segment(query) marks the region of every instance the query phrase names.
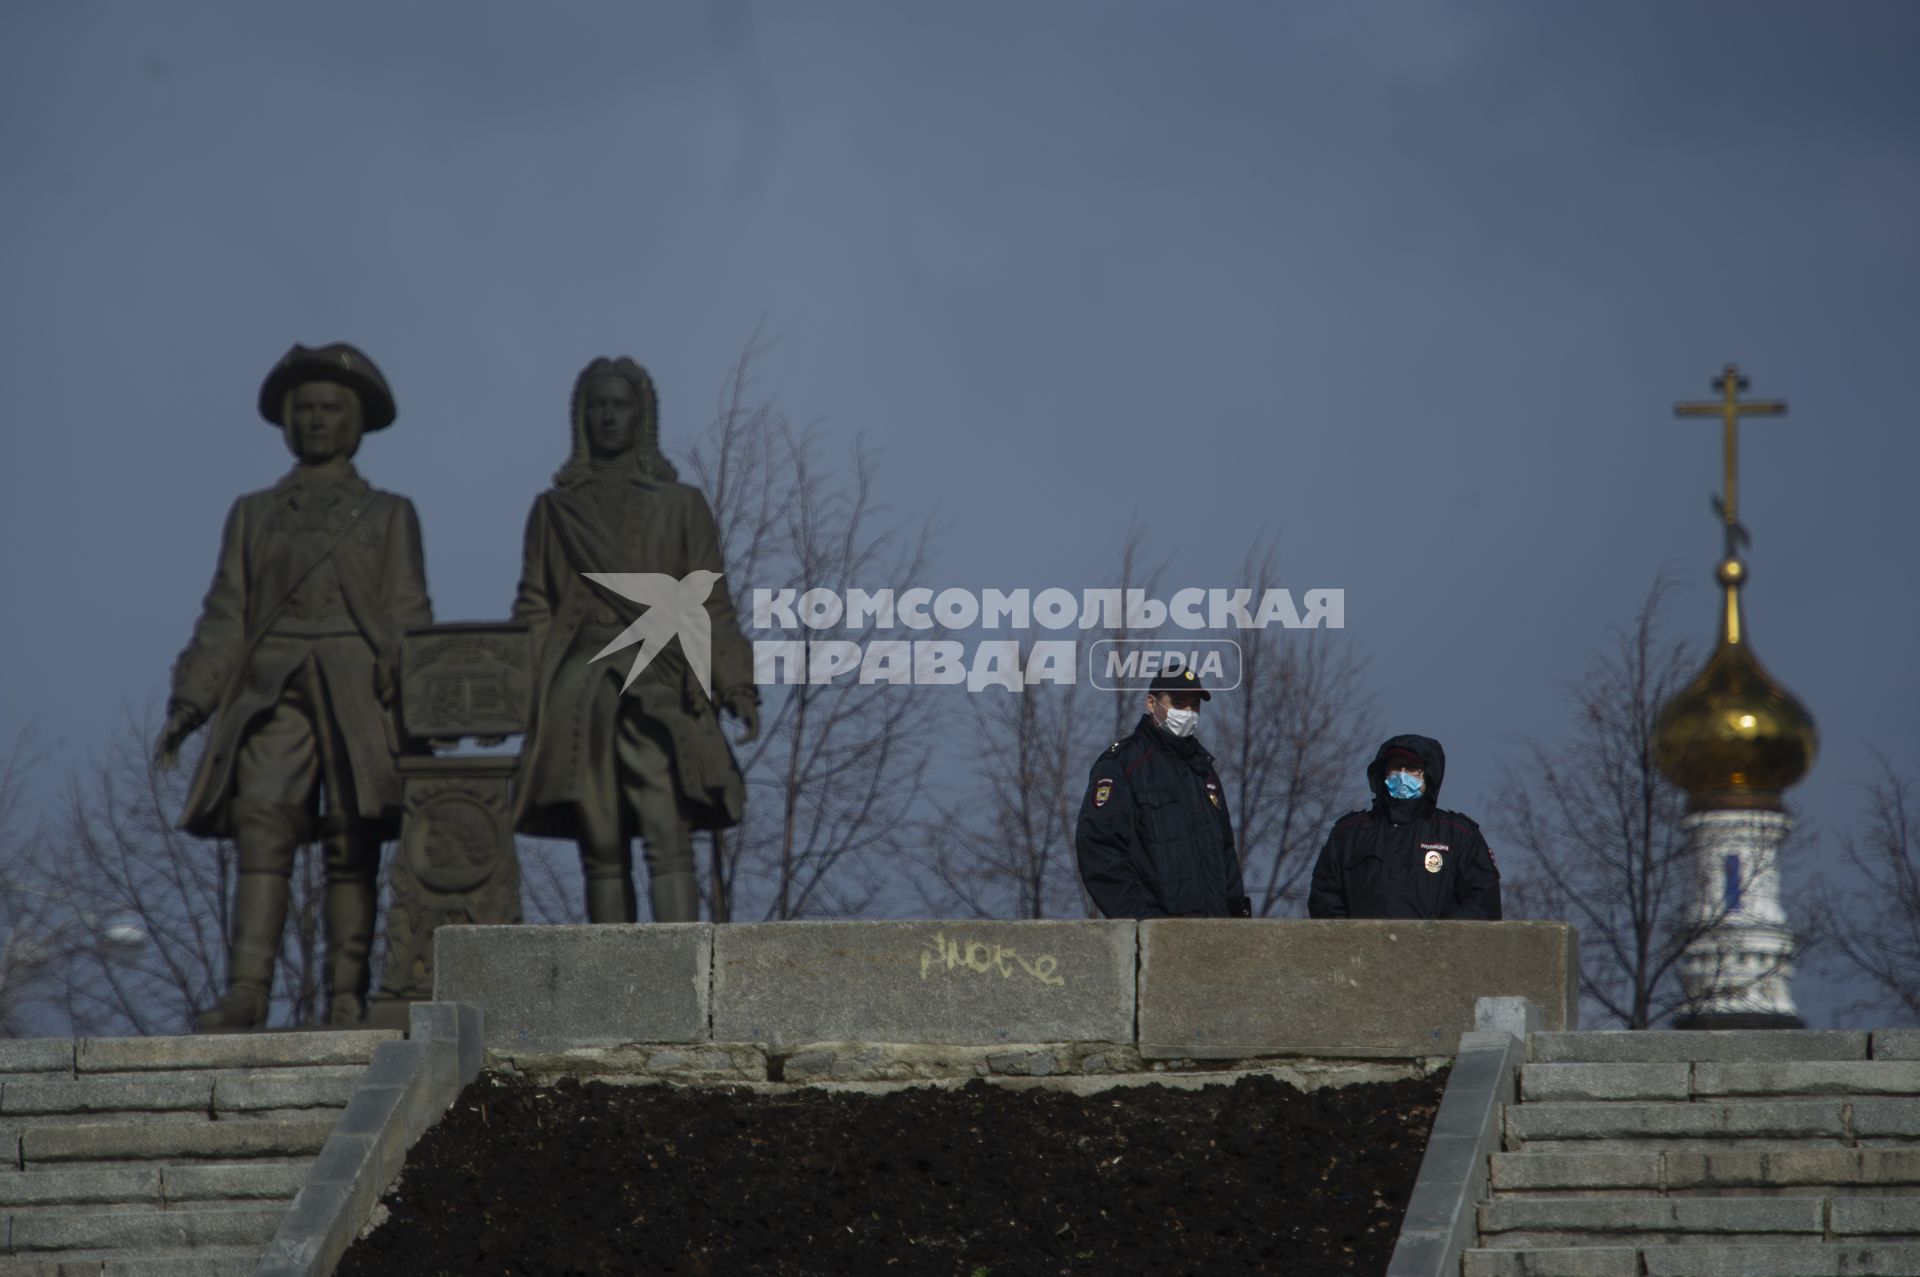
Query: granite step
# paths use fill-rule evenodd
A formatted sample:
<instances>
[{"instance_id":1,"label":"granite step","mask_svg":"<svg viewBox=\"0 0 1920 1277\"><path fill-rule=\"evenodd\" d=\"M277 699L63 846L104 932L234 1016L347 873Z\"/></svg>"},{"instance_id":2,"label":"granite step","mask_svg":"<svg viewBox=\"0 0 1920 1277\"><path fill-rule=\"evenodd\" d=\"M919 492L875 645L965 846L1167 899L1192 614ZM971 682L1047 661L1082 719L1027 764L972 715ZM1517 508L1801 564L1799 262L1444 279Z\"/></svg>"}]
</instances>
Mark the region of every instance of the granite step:
<instances>
[{"instance_id":1,"label":"granite step","mask_svg":"<svg viewBox=\"0 0 1920 1277\"><path fill-rule=\"evenodd\" d=\"M1793 1061L1854 1061L1870 1059L1871 1035L1865 1031L1833 1030L1720 1030L1680 1032L1633 1030L1536 1032L1529 1035L1529 1060L1536 1063L1623 1063L1718 1062L1745 1063Z\"/></svg>"},{"instance_id":2,"label":"granite step","mask_svg":"<svg viewBox=\"0 0 1920 1277\"><path fill-rule=\"evenodd\" d=\"M367 1066L380 1043L403 1037L399 1030L347 1030L102 1039L79 1039L73 1046L75 1075L124 1072L298 1068L318 1066Z\"/></svg>"},{"instance_id":3,"label":"granite step","mask_svg":"<svg viewBox=\"0 0 1920 1277\"><path fill-rule=\"evenodd\" d=\"M1682 1244L1642 1249L1631 1247L1587 1247L1556 1249L1469 1249L1464 1254L1463 1277L1913 1277L1920 1272L1920 1245L1901 1243L1838 1243L1823 1242L1761 1245Z\"/></svg>"},{"instance_id":4,"label":"granite step","mask_svg":"<svg viewBox=\"0 0 1920 1277\"><path fill-rule=\"evenodd\" d=\"M1723 1238L1729 1242L1784 1242L1798 1237L1811 1242L1854 1239L1879 1242L1920 1242L1920 1200L1909 1194L1897 1196L1829 1195L1804 1191L1774 1196L1708 1197L1509 1197L1480 1204L1477 1212L1482 1244L1523 1248L1681 1244Z\"/></svg>"},{"instance_id":5,"label":"granite step","mask_svg":"<svg viewBox=\"0 0 1920 1277\"><path fill-rule=\"evenodd\" d=\"M256 1258L272 1238L286 1212L286 1205L274 1204L222 1209L202 1208L13 1213L9 1218L9 1239L13 1258L70 1259L83 1262L93 1255L105 1260L117 1253L185 1252L213 1246L233 1250L250 1245Z\"/></svg>"},{"instance_id":6,"label":"granite step","mask_svg":"<svg viewBox=\"0 0 1920 1277\"><path fill-rule=\"evenodd\" d=\"M1525 1197L1498 1199L1478 1206L1478 1225L1482 1245L1507 1246L1521 1249L1589 1246L1654 1245L1722 1238L1730 1242L1782 1241L1797 1237L1817 1241L1825 1239L1828 1201L1823 1195L1735 1198L1578 1197Z\"/></svg>"},{"instance_id":7,"label":"granite step","mask_svg":"<svg viewBox=\"0 0 1920 1277\"><path fill-rule=\"evenodd\" d=\"M138 1254L115 1252L76 1257L33 1259L0 1259L0 1277L250 1277L259 1264L259 1247L210 1247L191 1251L157 1251Z\"/></svg>"},{"instance_id":8,"label":"granite step","mask_svg":"<svg viewBox=\"0 0 1920 1277\"><path fill-rule=\"evenodd\" d=\"M304 1159L264 1163L79 1167L37 1170L0 1176L0 1213L51 1210L84 1209L101 1205L154 1206L257 1199L290 1201L304 1180L308 1163Z\"/></svg>"},{"instance_id":9,"label":"granite step","mask_svg":"<svg viewBox=\"0 0 1920 1277\"><path fill-rule=\"evenodd\" d=\"M200 1119L214 1120L263 1112L344 1108L365 1065L336 1065L267 1070L194 1070L177 1073L115 1074L52 1080L0 1079L0 1123L28 1126L55 1121L90 1120L106 1114L128 1121Z\"/></svg>"},{"instance_id":10,"label":"granite step","mask_svg":"<svg viewBox=\"0 0 1920 1277\"><path fill-rule=\"evenodd\" d=\"M1893 1192L1920 1188L1920 1148L1800 1148L1618 1151L1608 1145L1606 1151L1567 1153L1518 1152L1493 1154L1489 1184L1496 1197L1559 1191L1704 1193L1719 1191L1756 1192L1829 1188Z\"/></svg>"},{"instance_id":11,"label":"granite step","mask_svg":"<svg viewBox=\"0 0 1920 1277\"><path fill-rule=\"evenodd\" d=\"M1848 1111L1870 1102L1830 1098L1744 1101L1608 1102L1577 1101L1520 1103L1505 1112L1505 1136L1507 1151L1521 1151L1533 1142L1550 1141L1778 1140L1787 1141L1819 1139L1849 1141L1862 1133ZM1900 1116L1891 1110L1869 1123L1876 1127L1898 1127ZM1920 1100L1874 1100L1881 1105L1913 1104L1915 1123L1920 1124Z\"/></svg>"},{"instance_id":12,"label":"granite step","mask_svg":"<svg viewBox=\"0 0 1920 1277\"><path fill-rule=\"evenodd\" d=\"M360 1030L213 1035L167 1038L0 1041L0 1277L235 1277L253 1272L380 1045L403 1037L399 1032Z\"/></svg>"},{"instance_id":13,"label":"granite step","mask_svg":"<svg viewBox=\"0 0 1920 1277\"><path fill-rule=\"evenodd\" d=\"M1834 1096L1920 1096L1920 1060L1850 1060L1846 1061L1591 1063L1533 1063L1521 1070L1522 1103L1582 1101L1603 1102L1759 1099Z\"/></svg>"},{"instance_id":14,"label":"granite step","mask_svg":"<svg viewBox=\"0 0 1920 1277\"><path fill-rule=\"evenodd\" d=\"M338 1118L329 1112L326 1116L304 1119L266 1119L193 1123L139 1122L80 1123L26 1128L20 1135L20 1159L25 1170L66 1163L109 1163L131 1161L179 1161L226 1162L254 1158L312 1157L317 1155Z\"/></svg>"}]
</instances>

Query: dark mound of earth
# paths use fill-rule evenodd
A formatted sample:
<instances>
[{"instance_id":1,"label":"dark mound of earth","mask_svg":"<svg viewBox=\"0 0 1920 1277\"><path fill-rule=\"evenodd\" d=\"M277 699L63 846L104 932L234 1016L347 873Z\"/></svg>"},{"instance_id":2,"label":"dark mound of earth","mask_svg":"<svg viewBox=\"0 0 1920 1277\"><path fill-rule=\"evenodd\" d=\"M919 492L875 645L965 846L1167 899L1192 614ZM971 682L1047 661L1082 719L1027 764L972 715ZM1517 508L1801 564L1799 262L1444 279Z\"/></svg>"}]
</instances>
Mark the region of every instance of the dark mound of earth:
<instances>
[{"instance_id":1,"label":"dark mound of earth","mask_svg":"<svg viewBox=\"0 0 1920 1277\"><path fill-rule=\"evenodd\" d=\"M1443 1073L1420 1079L1304 1092L1262 1075L1191 1091L1156 1085L1120 1087L1089 1096L971 1082L959 1089L917 1087L877 1095L803 1088L776 1094L724 1087L624 1086L566 1080L546 1089L499 1074L484 1074L410 1154L403 1176L383 1201L390 1218L348 1251L339 1275L596 1274L931 1274L985 1277L1067 1273L1144 1274L1252 1272L1343 1275L1384 1273L1445 1081Z\"/></svg>"}]
</instances>

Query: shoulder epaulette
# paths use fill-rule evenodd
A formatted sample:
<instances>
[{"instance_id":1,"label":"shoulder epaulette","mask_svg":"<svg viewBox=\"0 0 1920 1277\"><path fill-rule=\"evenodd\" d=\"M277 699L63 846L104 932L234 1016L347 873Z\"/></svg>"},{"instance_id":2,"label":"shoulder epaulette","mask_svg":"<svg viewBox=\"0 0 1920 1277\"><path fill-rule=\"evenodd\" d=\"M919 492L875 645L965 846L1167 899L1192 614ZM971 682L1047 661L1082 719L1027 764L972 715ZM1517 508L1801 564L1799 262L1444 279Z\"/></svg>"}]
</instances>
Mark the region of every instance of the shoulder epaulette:
<instances>
[{"instance_id":1,"label":"shoulder epaulette","mask_svg":"<svg viewBox=\"0 0 1920 1277\"><path fill-rule=\"evenodd\" d=\"M1437 820L1463 827L1476 834L1480 833L1480 829L1476 821L1462 813L1437 808L1433 813L1433 817Z\"/></svg>"},{"instance_id":2,"label":"shoulder epaulette","mask_svg":"<svg viewBox=\"0 0 1920 1277\"><path fill-rule=\"evenodd\" d=\"M1358 817L1366 817L1372 814L1371 809L1357 809L1339 818L1335 823L1336 828Z\"/></svg>"}]
</instances>

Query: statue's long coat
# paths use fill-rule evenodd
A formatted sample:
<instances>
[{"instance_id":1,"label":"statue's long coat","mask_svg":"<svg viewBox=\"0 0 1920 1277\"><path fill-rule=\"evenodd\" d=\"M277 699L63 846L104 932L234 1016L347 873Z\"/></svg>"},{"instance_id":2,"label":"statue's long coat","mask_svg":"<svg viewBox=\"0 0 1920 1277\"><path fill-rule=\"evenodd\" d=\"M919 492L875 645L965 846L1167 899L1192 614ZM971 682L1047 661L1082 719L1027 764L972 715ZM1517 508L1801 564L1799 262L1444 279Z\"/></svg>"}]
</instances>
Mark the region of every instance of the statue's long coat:
<instances>
[{"instance_id":1,"label":"statue's long coat","mask_svg":"<svg viewBox=\"0 0 1920 1277\"><path fill-rule=\"evenodd\" d=\"M249 728L272 710L292 674L312 655L320 669L329 700L328 709L346 745L357 814L390 834L398 819L401 789L394 760L402 744L395 709L377 694L376 661L395 659L404 628L431 623L418 518L408 499L370 487L349 465L342 478L318 490L290 474L270 489L243 495L233 504L224 527L219 562L190 641L173 668L172 700L213 715L213 725L179 825L188 832L207 837L230 837L235 760ZM306 640L259 642L262 632L283 620L298 623L301 606L333 582L356 633ZM311 575L306 570L323 554L327 560Z\"/></svg>"},{"instance_id":2,"label":"statue's long coat","mask_svg":"<svg viewBox=\"0 0 1920 1277\"><path fill-rule=\"evenodd\" d=\"M526 529L523 569L512 617L529 623L534 669L534 698L516 793L515 826L522 832L549 837L579 838L578 808L585 803L611 815L621 800L613 741L623 698L641 692L641 682L625 695L620 686L637 648L590 660L639 611L582 577L583 572L657 572L680 578L696 570L724 571L717 528L704 496L693 487L649 475L637 466L617 479L579 477L561 481L536 499ZM712 703L694 680L675 640L644 670L639 679L668 685L678 693L653 715L670 736L686 816L694 828L717 829L738 824L744 804L744 784ZM711 684L716 699L752 686L752 656L723 577L706 599L712 634ZM611 503L595 488L610 482L620 485Z\"/></svg>"}]
</instances>

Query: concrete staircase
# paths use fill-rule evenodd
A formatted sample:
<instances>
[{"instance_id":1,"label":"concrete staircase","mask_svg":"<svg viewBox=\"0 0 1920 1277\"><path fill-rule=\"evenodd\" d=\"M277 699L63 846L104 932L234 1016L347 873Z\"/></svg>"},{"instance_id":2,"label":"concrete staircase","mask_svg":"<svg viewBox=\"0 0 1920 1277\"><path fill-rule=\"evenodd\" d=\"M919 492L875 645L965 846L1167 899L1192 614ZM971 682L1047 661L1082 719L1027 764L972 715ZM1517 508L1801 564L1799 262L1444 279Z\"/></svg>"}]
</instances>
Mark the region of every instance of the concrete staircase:
<instances>
[{"instance_id":1,"label":"concrete staircase","mask_svg":"<svg viewBox=\"0 0 1920 1277\"><path fill-rule=\"evenodd\" d=\"M1491 1158L1490 1196L1478 1206L1478 1247L1464 1253L1463 1277L1855 1277L1920 1277L1920 1030L1875 1032L1540 1032L1530 1034L1518 1099L1504 1114L1503 1149Z\"/></svg>"},{"instance_id":2,"label":"concrete staircase","mask_svg":"<svg viewBox=\"0 0 1920 1277\"><path fill-rule=\"evenodd\" d=\"M379 1043L402 1036L397 1031L272 1033L173 1038L0 1041L0 1277L241 1277L252 1273Z\"/></svg>"}]
</instances>

